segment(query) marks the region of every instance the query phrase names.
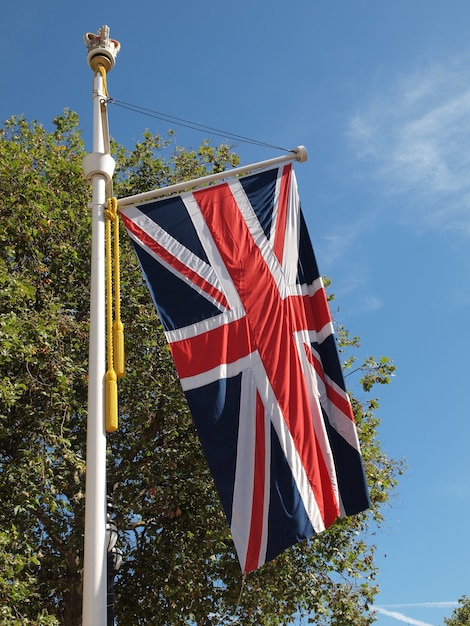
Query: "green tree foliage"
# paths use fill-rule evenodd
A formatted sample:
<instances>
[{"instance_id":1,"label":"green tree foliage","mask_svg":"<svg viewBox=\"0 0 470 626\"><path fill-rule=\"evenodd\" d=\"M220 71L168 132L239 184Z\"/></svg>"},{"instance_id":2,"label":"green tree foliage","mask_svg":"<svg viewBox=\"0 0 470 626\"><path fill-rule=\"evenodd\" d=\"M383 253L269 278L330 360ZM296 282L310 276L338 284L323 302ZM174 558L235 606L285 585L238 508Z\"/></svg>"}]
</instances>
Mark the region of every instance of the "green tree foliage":
<instances>
[{"instance_id":1,"label":"green tree foliage","mask_svg":"<svg viewBox=\"0 0 470 626\"><path fill-rule=\"evenodd\" d=\"M0 131L0 524L0 624L80 624L83 543L90 247L90 191L81 173L84 148L75 114L68 112L55 119L53 132L17 117L8 120ZM127 374L119 386L120 429L108 438L108 468L124 562L116 581L117 611L120 625L288 624L296 613L311 614L310 623L363 626L374 621L368 609L376 593L374 547L366 533L372 521L380 523L383 509L402 467L386 457L377 436L377 401L365 394L376 384L387 383L395 367L386 359L369 359L356 367L362 371L364 392L353 400L372 499L371 511L337 523L331 530L282 554L278 559L248 576L241 596L242 579L228 528L171 360L159 322L127 239L122 237L122 314L126 332ZM132 151L114 144L113 148L117 161L115 192L120 197L236 165L238 159L225 144L214 148L207 142L194 151L178 148L171 135L167 139L146 132ZM338 336L346 365L351 369L358 340L341 328Z\"/></svg>"},{"instance_id":2,"label":"green tree foliage","mask_svg":"<svg viewBox=\"0 0 470 626\"><path fill-rule=\"evenodd\" d=\"M450 618L445 618L444 621L446 626L470 626L470 599L468 596L464 596L459 599L459 604L454 610Z\"/></svg>"}]
</instances>

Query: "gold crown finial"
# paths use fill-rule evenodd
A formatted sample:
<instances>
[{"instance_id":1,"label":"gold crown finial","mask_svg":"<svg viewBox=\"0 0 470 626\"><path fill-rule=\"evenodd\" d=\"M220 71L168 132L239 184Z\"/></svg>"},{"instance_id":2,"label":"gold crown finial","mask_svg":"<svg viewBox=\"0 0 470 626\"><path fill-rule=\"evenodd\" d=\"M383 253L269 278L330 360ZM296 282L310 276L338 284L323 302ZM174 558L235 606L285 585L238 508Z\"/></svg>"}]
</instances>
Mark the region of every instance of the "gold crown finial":
<instances>
[{"instance_id":1,"label":"gold crown finial","mask_svg":"<svg viewBox=\"0 0 470 626\"><path fill-rule=\"evenodd\" d=\"M108 73L114 66L115 62L115 58L119 51L120 45L118 41L109 38L110 28L104 24L99 30L97 35L90 33L85 33L84 40L88 50L87 60L90 67L95 73L101 64Z\"/></svg>"}]
</instances>

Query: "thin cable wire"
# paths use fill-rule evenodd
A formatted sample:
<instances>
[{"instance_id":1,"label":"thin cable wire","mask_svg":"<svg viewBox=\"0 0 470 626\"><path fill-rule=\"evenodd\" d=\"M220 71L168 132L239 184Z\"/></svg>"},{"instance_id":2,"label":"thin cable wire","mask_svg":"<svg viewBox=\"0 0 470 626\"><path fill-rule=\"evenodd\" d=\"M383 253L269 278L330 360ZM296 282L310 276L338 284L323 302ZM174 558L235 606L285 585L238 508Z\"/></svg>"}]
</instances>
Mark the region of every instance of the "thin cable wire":
<instances>
[{"instance_id":1,"label":"thin cable wire","mask_svg":"<svg viewBox=\"0 0 470 626\"><path fill-rule=\"evenodd\" d=\"M293 152L293 150L282 147L265 142L263 142L247 137L194 122L181 118L143 107L126 102L113 98L109 98L108 103L113 104L121 108L136 112L149 117L195 130L207 132L210 134L241 142L278 150L288 152Z\"/></svg>"}]
</instances>

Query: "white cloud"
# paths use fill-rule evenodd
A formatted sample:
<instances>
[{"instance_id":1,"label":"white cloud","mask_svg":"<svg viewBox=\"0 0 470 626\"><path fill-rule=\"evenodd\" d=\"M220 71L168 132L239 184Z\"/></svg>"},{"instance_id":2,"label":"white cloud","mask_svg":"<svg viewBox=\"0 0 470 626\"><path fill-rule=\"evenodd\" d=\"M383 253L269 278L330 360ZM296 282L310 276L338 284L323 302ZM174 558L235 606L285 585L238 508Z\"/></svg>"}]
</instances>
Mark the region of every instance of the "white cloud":
<instances>
[{"instance_id":1,"label":"white cloud","mask_svg":"<svg viewBox=\"0 0 470 626\"><path fill-rule=\"evenodd\" d=\"M363 302L362 307L363 312L375 312L379 310L383 305L383 301L379 298L373 295L366 295Z\"/></svg>"},{"instance_id":2,"label":"white cloud","mask_svg":"<svg viewBox=\"0 0 470 626\"><path fill-rule=\"evenodd\" d=\"M380 608L388 608L409 607L432 608L450 608L457 607L459 603L456 601L441 601L439 602L428 602L414 603L396 604L392 604L380 605L379 609Z\"/></svg>"},{"instance_id":3,"label":"white cloud","mask_svg":"<svg viewBox=\"0 0 470 626\"><path fill-rule=\"evenodd\" d=\"M414 626L433 626L433 625L423 621L414 619L401 613L396 611L392 611L385 609L381 607L375 606L374 609L379 613L383 615L387 616Z\"/></svg>"},{"instance_id":4,"label":"white cloud","mask_svg":"<svg viewBox=\"0 0 470 626\"><path fill-rule=\"evenodd\" d=\"M406 207L409 215L426 221L428 226L456 228L470 232L470 67L467 58L462 58L445 65L431 65L399 78L386 91L369 103L350 120L348 134L357 159L367 161L368 175L375 175L387 191L407 196Z\"/></svg>"},{"instance_id":5,"label":"white cloud","mask_svg":"<svg viewBox=\"0 0 470 626\"><path fill-rule=\"evenodd\" d=\"M399 604L377 605L373 607L376 612L413 626L432 626L434 625L410 617L400 612L388 609L395 608L453 608L459 605L457 601L442 601L440 602L425 602L417 603Z\"/></svg>"},{"instance_id":6,"label":"white cloud","mask_svg":"<svg viewBox=\"0 0 470 626\"><path fill-rule=\"evenodd\" d=\"M363 213L357 213L352 220L344 221L339 220L332 225L328 235L324 236L316 242L315 249L321 262L320 271L328 276L333 276L335 267L340 263L342 267L343 283L340 288L342 293L347 293L353 291L366 282L368 269L366 264L362 261L358 267L358 250L361 246L361 238L369 231L373 230L375 216L367 211ZM338 286L335 278L333 292L338 293ZM345 267L344 259L348 260Z\"/></svg>"}]
</instances>

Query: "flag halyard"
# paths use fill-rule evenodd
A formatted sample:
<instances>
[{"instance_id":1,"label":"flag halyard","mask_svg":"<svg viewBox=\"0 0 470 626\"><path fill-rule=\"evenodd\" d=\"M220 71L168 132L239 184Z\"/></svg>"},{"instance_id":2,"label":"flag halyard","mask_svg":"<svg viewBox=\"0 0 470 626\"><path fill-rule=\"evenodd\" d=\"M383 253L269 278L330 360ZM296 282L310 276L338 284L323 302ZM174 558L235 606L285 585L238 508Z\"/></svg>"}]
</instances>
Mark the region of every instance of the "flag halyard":
<instances>
[{"instance_id":1,"label":"flag halyard","mask_svg":"<svg viewBox=\"0 0 470 626\"><path fill-rule=\"evenodd\" d=\"M226 513L242 570L249 573L290 546L327 528L339 517L366 509L369 501L351 406L344 385L324 290L300 207L294 171L290 164L175 197L124 209L120 212L132 239L166 333L174 361Z\"/></svg>"}]
</instances>

